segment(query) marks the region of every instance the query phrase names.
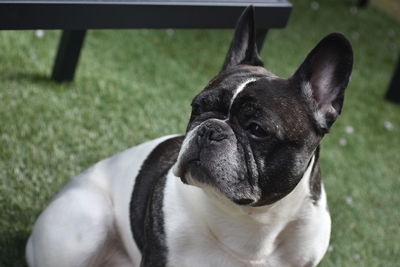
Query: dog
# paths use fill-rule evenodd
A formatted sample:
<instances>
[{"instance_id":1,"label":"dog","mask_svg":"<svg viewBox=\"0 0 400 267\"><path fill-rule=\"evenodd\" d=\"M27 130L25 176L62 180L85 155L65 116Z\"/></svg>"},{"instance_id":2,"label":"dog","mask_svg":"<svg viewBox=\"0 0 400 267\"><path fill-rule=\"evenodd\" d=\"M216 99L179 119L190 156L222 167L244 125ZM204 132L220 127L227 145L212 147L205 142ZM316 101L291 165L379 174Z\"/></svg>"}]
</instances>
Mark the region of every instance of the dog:
<instances>
[{"instance_id":1,"label":"dog","mask_svg":"<svg viewBox=\"0 0 400 267\"><path fill-rule=\"evenodd\" d=\"M166 136L139 145L98 163L73 179L51 202L38 218L26 246L26 259L30 267L97 266L191 266L317 266L329 246L331 221L318 161L320 142L341 112L346 88L352 71L353 55L351 44L342 34L332 33L320 41L290 78L280 78L264 68L257 51L253 7L247 7L239 19L229 51L222 69L192 101L192 111L185 135Z\"/></svg>"}]
</instances>

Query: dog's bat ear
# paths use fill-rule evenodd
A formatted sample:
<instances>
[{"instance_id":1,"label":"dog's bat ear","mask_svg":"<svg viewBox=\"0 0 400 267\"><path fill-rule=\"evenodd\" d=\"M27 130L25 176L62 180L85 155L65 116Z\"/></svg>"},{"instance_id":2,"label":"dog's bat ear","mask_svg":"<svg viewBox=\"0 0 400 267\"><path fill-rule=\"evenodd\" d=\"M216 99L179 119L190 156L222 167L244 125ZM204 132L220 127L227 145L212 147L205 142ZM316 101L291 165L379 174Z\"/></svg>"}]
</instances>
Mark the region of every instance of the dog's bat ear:
<instances>
[{"instance_id":1,"label":"dog's bat ear","mask_svg":"<svg viewBox=\"0 0 400 267\"><path fill-rule=\"evenodd\" d=\"M316 46L308 55L297 71L290 79L295 82L296 86L301 88L301 92L310 104L318 127L322 133L328 132L330 127L341 112L344 98L344 91L348 84L352 70L353 62L353 51L350 43L342 34L336 33L331 33L319 42Z\"/></svg>"},{"instance_id":2,"label":"dog's bat ear","mask_svg":"<svg viewBox=\"0 0 400 267\"><path fill-rule=\"evenodd\" d=\"M254 20L254 7L249 5L243 12L240 17L236 26L235 34L233 39L227 56L225 60L222 70L225 70L231 67L241 64L247 64L257 66L263 66L263 63L258 54L256 43L255 18Z\"/></svg>"}]
</instances>

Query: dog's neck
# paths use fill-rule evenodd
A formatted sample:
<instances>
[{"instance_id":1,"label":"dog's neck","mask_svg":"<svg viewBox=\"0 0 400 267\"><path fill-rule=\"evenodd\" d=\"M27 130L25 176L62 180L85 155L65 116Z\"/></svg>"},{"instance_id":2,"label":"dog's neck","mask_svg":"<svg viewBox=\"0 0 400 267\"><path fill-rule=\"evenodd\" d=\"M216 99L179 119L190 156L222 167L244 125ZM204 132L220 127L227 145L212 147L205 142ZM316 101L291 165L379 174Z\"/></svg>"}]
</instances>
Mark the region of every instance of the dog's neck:
<instances>
[{"instance_id":1,"label":"dog's neck","mask_svg":"<svg viewBox=\"0 0 400 267\"><path fill-rule=\"evenodd\" d=\"M301 180L292 192L282 199L275 203L261 207L240 206L223 197L210 188L203 188L203 190L195 190L198 195L197 199L198 203L205 203L200 207L196 205L196 212L198 216L204 220L204 226L212 239L214 239L218 246L233 257L240 261L257 264L258 261L262 266L262 261L275 249L285 235L285 231L289 225L305 216L304 211L306 206L311 204L309 183L311 174L315 159L314 155ZM194 191L190 190L194 195Z\"/></svg>"}]
</instances>

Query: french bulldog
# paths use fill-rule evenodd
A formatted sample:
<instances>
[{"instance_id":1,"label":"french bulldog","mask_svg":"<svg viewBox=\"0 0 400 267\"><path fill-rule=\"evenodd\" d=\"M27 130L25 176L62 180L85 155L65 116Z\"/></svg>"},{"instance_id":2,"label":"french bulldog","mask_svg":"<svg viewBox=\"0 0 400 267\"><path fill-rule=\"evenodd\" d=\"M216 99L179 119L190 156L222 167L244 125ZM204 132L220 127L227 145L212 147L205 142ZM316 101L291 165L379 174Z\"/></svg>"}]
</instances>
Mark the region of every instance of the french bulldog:
<instances>
[{"instance_id":1,"label":"french bulldog","mask_svg":"<svg viewBox=\"0 0 400 267\"><path fill-rule=\"evenodd\" d=\"M198 267L213 266L315 266L320 262L329 245L331 221L318 161L320 142L342 111L344 95L352 69L353 53L349 41L340 33L332 33L320 41L290 78L280 78L264 68L257 51L253 8L249 7L240 16L229 51L222 69L192 101L192 111L185 135L167 136L139 145L98 163L73 179L51 202L38 218L26 246L26 259L30 267L113 266L183 266Z\"/></svg>"}]
</instances>

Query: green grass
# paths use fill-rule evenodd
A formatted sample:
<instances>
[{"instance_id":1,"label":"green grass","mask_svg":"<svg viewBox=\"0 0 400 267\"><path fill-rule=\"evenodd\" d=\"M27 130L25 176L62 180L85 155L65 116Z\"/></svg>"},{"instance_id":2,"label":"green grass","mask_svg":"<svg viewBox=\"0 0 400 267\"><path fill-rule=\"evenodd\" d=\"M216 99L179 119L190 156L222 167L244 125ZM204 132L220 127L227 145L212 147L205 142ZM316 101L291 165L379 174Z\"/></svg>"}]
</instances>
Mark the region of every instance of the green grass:
<instances>
[{"instance_id":1,"label":"green grass","mask_svg":"<svg viewBox=\"0 0 400 267\"><path fill-rule=\"evenodd\" d=\"M24 266L24 246L35 219L51 198L69 179L96 162L129 147L162 135L183 132L187 121L191 98L204 87L209 79L220 70L233 31L215 30L179 30L169 34L163 30L127 30L121 31L90 31L82 54L76 79L70 84L57 84L48 80L60 32L46 30L44 38L37 38L34 31L0 31L0 266ZM354 72L348 90L343 114L324 141L322 149L322 169L333 219L332 250L328 252L320 266L399 266L400 258L400 118L400 104L391 104L383 99L400 50L400 24L372 7L354 13L350 8L355 1L330 1L320 1L318 10L310 9L310 1L297 1L288 26L284 30L270 30L262 55L268 68L280 76L287 77L296 69L310 49L325 35L334 31L342 32L349 37L354 46L355 58ZM392 131L383 126L387 120L395 126ZM354 134L345 133L346 126L353 126ZM347 139L347 146L338 145L341 138Z\"/></svg>"}]
</instances>

